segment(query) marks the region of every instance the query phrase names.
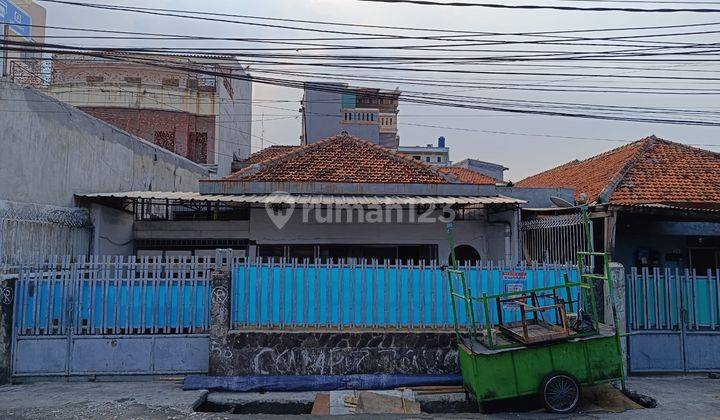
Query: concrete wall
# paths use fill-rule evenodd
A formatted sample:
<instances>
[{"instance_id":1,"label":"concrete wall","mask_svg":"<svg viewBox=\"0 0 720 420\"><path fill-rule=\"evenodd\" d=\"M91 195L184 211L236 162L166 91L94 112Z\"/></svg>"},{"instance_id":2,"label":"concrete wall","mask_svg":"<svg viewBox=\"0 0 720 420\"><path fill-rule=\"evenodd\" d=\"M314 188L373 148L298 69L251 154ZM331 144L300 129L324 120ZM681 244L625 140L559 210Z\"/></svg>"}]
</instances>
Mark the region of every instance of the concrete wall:
<instances>
[{"instance_id":1,"label":"concrete wall","mask_svg":"<svg viewBox=\"0 0 720 420\"><path fill-rule=\"evenodd\" d=\"M472 170L479 173L487 175L500 181L504 181L504 172L507 168L500 165L488 162L479 161L474 159L466 159L461 161L454 164L453 166L456 166Z\"/></svg>"},{"instance_id":2,"label":"concrete wall","mask_svg":"<svg viewBox=\"0 0 720 420\"><path fill-rule=\"evenodd\" d=\"M372 142L380 145L380 126L376 123L373 124L342 121L337 132L334 134L339 134L344 131L348 132L349 134Z\"/></svg>"},{"instance_id":3,"label":"concrete wall","mask_svg":"<svg viewBox=\"0 0 720 420\"><path fill-rule=\"evenodd\" d=\"M12 108L11 112L0 112L0 126L3 130L0 158L0 198L6 205L0 207L0 261L15 263L25 260L44 259L51 255L86 254L93 251L126 252L127 247L108 244L123 243L128 237L104 232L106 221L112 227L120 217L132 232L132 217L108 213L102 216L103 224L93 239L89 225L74 225L72 214L77 211L74 193L84 193L144 190L197 191L199 179L209 177L206 169L177 155L160 148L34 90L0 80L0 102ZM107 237L108 243L103 246L103 236Z\"/></svg>"},{"instance_id":4,"label":"concrete wall","mask_svg":"<svg viewBox=\"0 0 720 420\"><path fill-rule=\"evenodd\" d=\"M381 131L379 135L379 145L390 148L398 148L399 144L399 139L396 132L387 133Z\"/></svg>"},{"instance_id":5,"label":"concrete wall","mask_svg":"<svg viewBox=\"0 0 720 420\"><path fill-rule=\"evenodd\" d=\"M459 373L455 332L313 332L269 331L245 332L231 331L223 336L211 337L210 374L224 376L253 375L338 375L361 374L452 374Z\"/></svg>"},{"instance_id":6,"label":"concrete wall","mask_svg":"<svg viewBox=\"0 0 720 420\"><path fill-rule=\"evenodd\" d=\"M324 245L328 244L367 245L437 245L439 259L444 261L448 259L450 251L445 222L425 223L409 223L409 212L403 211L403 223L319 223L315 218L315 213L311 212L304 216L302 209L296 209L281 229L274 224L265 208L252 208L250 221L204 221L196 222L174 221L150 221L136 222L134 226L134 239L247 239L260 245L280 244L285 245ZM490 219L493 223L489 224L484 220L459 220L454 222L454 238L457 246L469 245L476 249L483 260L517 262L520 254L517 229L519 212L512 210L492 215ZM326 217L328 212L322 210L319 216ZM249 255L255 255L252 248Z\"/></svg>"},{"instance_id":7,"label":"concrete wall","mask_svg":"<svg viewBox=\"0 0 720 420\"><path fill-rule=\"evenodd\" d=\"M134 251L133 236L133 230L134 216L133 214L97 204L92 204L90 210L93 225L92 254L97 255L133 255Z\"/></svg>"},{"instance_id":8,"label":"concrete wall","mask_svg":"<svg viewBox=\"0 0 720 420\"><path fill-rule=\"evenodd\" d=\"M252 134L252 82L248 80L243 80L218 77L216 83L217 101L216 136L217 142L215 151L214 162L218 162L218 176L230 175L233 156L240 160L244 160L251 154ZM238 69L233 71L234 75L248 76L243 70Z\"/></svg>"},{"instance_id":9,"label":"concrete wall","mask_svg":"<svg viewBox=\"0 0 720 420\"><path fill-rule=\"evenodd\" d=\"M206 169L183 158L153 145L34 90L0 80L0 102L12 105L12 112L0 112L0 125L3 129L2 145L3 151L0 156L0 199L12 201L67 206L75 206L74 193L81 193L144 190L197 191L199 179L209 177Z\"/></svg>"},{"instance_id":10,"label":"concrete wall","mask_svg":"<svg viewBox=\"0 0 720 420\"><path fill-rule=\"evenodd\" d=\"M450 253L450 249L447 237L446 224L442 222L422 223L318 223L312 213L308 214L306 223L301 209L296 210L282 229L278 229L268 215L265 208L251 210L249 239L260 244L304 244L308 245L319 244L384 244L405 245L418 244L437 245L440 260L447 260ZM456 221L454 233L456 245L470 245L478 251L482 259L497 261L505 259L505 226L490 226L482 220L472 220L470 221ZM405 211L403 220L409 220L409 214ZM321 211L321 215L328 214Z\"/></svg>"},{"instance_id":11,"label":"concrete wall","mask_svg":"<svg viewBox=\"0 0 720 420\"><path fill-rule=\"evenodd\" d=\"M342 132L341 125L343 118L341 113L342 105L342 98L340 93L322 91L306 89L303 103L304 107L303 120L303 132L304 140L303 144L310 144L322 139L338 134Z\"/></svg>"}]
</instances>

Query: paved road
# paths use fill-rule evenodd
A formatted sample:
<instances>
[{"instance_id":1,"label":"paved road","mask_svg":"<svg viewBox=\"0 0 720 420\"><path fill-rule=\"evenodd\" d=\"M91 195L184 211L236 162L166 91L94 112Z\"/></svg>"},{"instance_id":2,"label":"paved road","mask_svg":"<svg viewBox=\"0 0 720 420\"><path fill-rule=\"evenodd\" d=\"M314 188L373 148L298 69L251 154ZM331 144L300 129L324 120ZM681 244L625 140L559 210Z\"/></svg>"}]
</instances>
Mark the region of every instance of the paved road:
<instances>
[{"instance_id":1,"label":"paved road","mask_svg":"<svg viewBox=\"0 0 720 420\"><path fill-rule=\"evenodd\" d=\"M209 419L230 418L234 419L242 416L214 413L195 413L193 407L205 398L205 391L182 391L178 384L166 382L47 382L21 385L9 385L0 387L0 418L21 419L112 419L145 418L149 419L186 418ZM435 418L476 419L480 418L503 419L551 418L664 419L720 419L720 381L701 376L663 377L634 378L629 381L630 387L644 394L654 396L659 402L659 408L626 411L622 413L608 413L596 412L576 413L570 416L559 416L543 413L501 413L489 415L473 414L433 415L421 415L414 418ZM246 418L281 418L287 416L261 416L253 415ZM378 416L353 416L353 419L364 418L378 418ZM381 416L388 419L400 418L403 416Z\"/></svg>"}]
</instances>

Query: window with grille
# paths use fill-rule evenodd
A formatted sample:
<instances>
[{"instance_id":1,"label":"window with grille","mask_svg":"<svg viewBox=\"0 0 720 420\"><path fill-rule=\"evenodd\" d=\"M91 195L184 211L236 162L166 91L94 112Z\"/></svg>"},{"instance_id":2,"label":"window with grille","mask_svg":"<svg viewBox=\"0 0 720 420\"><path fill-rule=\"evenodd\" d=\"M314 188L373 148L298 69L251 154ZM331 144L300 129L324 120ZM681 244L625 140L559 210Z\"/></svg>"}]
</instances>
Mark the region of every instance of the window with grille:
<instances>
[{"instance_id":1,"label":"window with grille","mask_svg":"<svg viewBox=\"0 0 720 420\"><path fill-rule=\"evenodd\" d=\"M188 141L189 145L188 150L188 158L193 161L197 163L207 163L207 153L208 133L202 132L192 132L194 133L189 133L189 137Z\"/></svg>"},{"instance_id":2,"label":"window with grille","mask_svg":"<svg viewBox=\"0 0 720 420\"><path fill-rule=\"evenodd\" d=\"M175 131L156 131L154 134L154 143L159 146L170 151L175 152Z\"/></svg>"}]
</instances>

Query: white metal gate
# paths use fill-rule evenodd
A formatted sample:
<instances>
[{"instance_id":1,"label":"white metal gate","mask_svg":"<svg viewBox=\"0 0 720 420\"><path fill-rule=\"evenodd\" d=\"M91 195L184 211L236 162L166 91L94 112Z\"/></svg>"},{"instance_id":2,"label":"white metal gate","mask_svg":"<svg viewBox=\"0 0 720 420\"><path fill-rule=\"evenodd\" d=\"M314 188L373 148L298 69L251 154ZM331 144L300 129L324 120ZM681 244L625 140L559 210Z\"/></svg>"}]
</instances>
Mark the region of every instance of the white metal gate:
<instances>
[{"instance_id":1,"label":"white metal gate","mask_svg":"<svg viewBox=\"0 0 720 420\"><path fill-rule=\"evenodd\" d=\"M701 276L693 270L632 268L627 278L627 315L629 335L629 364L631 372L686 372L720 370L720 270L709 270Z\"/></svg>"},{"instance_id":2,"label":"white metal gate","mask_svg":"<svg viewBox=\"0 0 720 420\"><path fill-rule=\"evenodd\" d=\"M68 258L42 265L21 267L15 289L14 325L12 356L13 376L204 373L208 370L209 282L210 265L195 258L131 258L115 257L71 262Z\"/></svg>"}]
</instances>

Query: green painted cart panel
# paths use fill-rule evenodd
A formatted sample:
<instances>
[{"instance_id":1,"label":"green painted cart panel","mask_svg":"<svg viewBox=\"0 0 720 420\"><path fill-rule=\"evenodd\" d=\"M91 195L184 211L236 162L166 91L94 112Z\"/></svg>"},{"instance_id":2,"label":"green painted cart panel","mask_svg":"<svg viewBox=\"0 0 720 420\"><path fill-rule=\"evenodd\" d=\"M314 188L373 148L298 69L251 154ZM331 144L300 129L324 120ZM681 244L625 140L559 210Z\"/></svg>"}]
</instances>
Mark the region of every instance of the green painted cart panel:
<instances>
[{"instance_id":1,"label":"green painted cart panel","mask_svg":"<svg viewBox=\"0 0 720 420\"><path fill-rule=\"evenodd\" d=\"M621 378L621 357L618 351L614 335L605 334L535 347L524 347L497 351L471 352L465 344L460 346L460 365L465 386L481 402L537 394L544 377L553 372L562 371L573 375L583 386L601 383Z\"/></svg>"}]
</instances>

